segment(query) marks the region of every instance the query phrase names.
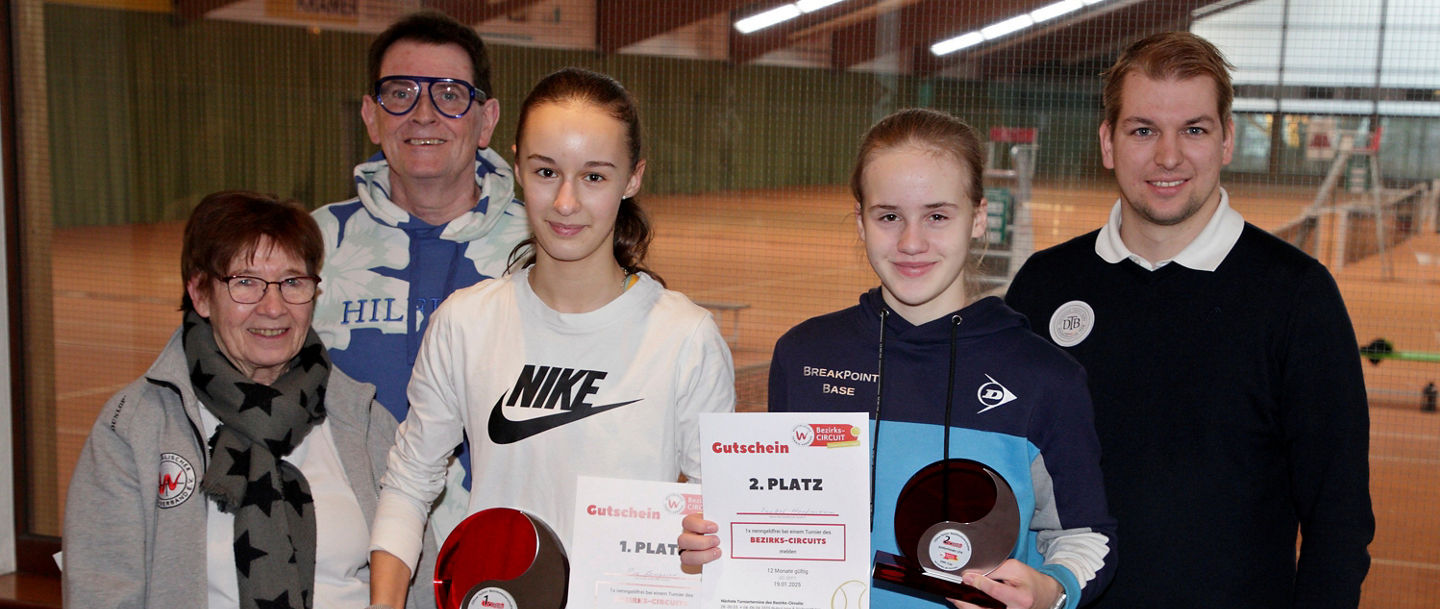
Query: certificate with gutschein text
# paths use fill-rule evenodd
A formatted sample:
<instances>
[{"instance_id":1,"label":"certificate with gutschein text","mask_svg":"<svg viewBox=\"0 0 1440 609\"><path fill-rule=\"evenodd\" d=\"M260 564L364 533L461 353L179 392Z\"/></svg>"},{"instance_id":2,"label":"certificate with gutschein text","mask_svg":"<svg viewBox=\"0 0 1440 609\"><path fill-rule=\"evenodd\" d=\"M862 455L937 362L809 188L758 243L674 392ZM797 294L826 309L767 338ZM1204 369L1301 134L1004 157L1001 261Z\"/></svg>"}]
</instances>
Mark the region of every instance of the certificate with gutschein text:
<instances>
[{"instance_id":1,"label":"certificate with gutschein text","mask_svg":"<svg viewBox=\"0 0 1440 609\"><path fill-rule=\"evenodd\" d=\"M871 557L869 538L870 491L868 426L865 413L727 413L700 415L704 517L719 526L721 557L703 569L702 606L706 609L861 609L868 607Z\"/></svg>"},{"instance_id":2,"label":"certificate with gutschein text","mask_svg":"<svg viewBox=\"0 0 1440 609\"><path fill-rule=\"evenodd\" d=\"M649 607L684 609L699 607L700 575L683 573L680 564L677 541L684 515L701 511L701 491L699 485L677 483L582 476L578 478L572 545L568 550L571 568L567 607L593 609Z\"/></svg>"}]
</instances>

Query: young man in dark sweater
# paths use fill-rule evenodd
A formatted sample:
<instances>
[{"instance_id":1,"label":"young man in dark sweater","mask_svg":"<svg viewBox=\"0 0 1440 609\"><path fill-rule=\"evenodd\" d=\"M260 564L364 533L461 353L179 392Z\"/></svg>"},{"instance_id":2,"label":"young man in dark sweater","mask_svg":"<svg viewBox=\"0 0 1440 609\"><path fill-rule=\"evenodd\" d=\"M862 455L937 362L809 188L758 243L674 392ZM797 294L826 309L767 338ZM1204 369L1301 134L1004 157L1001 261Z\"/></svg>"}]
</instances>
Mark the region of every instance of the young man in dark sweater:
<instances>
[{"instance_id":1,"label":"young man in dark sweater","mask_svg":"<svg viewBox=\"0 0 1440 609\"><path fill-rule=\"evenodd\" d=\"M1110 509L1119 521L1119 567L1111 586L1093 607L1258 607L1357 607L1375 526L1368 491L1368 410L1354 332L1334 280L1319 262L1241 219L1219 182L1221 168L1230 161L1234 142L1229 65L1211 44L1189 33L1165 33L1136 42L1104 75L1105 119L1098 132L1105 166L1113 170L1121 193L1105 227L1034 255L1016 275L1006 302L1029 318L1032 328L1075 356L1088 370Z\"/></svg>"}]
</instances>

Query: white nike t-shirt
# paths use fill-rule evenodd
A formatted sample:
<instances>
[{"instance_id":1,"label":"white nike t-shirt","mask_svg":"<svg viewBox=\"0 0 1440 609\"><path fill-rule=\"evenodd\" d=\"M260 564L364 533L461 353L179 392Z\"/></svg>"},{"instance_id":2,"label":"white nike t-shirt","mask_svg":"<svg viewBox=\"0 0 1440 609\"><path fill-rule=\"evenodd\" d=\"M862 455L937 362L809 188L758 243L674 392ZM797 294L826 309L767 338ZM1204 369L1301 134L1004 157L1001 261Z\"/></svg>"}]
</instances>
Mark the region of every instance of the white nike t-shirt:
<instances>
[{"instance_id":1,"label":"white nike t-shirt","mask_svg":"<svg viewBox=\"0 0 1440 609\"><path fill-rule=\"evenodd\" d=\"M415 569L427 508L443 487L446 457L465 431L471 440L472 476L470 513L493 507L519 508L544 520L569 548L577 475L673 481L683 472L690 480L699 480L699 414L734 410L733 366L728 348L709 312L643 274L638 283L602 308L583 314L561 314L547 307L529 287L528 269L455 292L436 312L425 335L409 388L410 413L400 429L389 457L370 547L390 552Z\"/></svg>"}]
</instances>

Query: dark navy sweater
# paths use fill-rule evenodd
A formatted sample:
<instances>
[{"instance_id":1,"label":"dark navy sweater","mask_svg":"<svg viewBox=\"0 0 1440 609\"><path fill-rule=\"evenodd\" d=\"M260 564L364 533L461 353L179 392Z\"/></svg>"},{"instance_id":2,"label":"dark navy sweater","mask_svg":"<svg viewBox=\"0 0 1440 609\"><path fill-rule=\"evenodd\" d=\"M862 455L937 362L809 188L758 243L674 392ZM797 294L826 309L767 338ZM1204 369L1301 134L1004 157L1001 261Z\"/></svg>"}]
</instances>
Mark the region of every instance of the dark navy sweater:
<instances>
[{"instance_id":1,"label":"dark navy sweater","mask_svg":"<svg viewBox=\"0 0 1440 609\"><path fill-rule=\"evenodd\" d=\"M1006 302L1027 316L1040 335L1067 338L1056 311L1081 300L1095 313L1089 333L1067 351L1087 367L1110 507L1119 522L1122 563L1110 588L1094 607L1286 608L1355 607L1369 562L1366 547L1375 532L1368 490L1368 413L1355 336L1336 285L1323 265L1284 242L1247 223L1238 241L1215 272L1199 271L1171 263L1150 272L1130 261L1108 264L1095 253L1096 232L1035 254L1015 277ZM1296 528L1304 535L1297 567Z\"/></svg>"}]
</instances>

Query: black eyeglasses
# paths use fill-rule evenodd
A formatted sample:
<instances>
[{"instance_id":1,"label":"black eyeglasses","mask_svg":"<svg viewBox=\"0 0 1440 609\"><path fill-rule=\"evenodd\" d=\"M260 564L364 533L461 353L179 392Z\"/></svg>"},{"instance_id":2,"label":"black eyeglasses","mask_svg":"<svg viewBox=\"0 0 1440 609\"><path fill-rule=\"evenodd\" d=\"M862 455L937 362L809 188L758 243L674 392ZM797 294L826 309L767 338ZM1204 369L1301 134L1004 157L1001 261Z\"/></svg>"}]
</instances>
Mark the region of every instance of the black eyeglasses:
<instances>
[{"instance_id":1,"label":"black eyeglasses","mask_svg":"<svg viewBox=\"0 0 1440 609\"><path fill-rule=\"evenodd\" d=\"M485 101L485 93L467 82L459 79L398 75L381 78L374 85L375 100L386 112L398 116L405 115L414 109L420 97L422 85L428 85L430 99L437 112L451 118L460 118L466 114L475 100Z\"/></svg>"},{"instance_id":2,"label":"black eyeglasses","mask_svg":"<svg viewBox=\"0 0 1440 609\"><path fill-rule=\"evenodd\" d=\"M268 281L254 276L233 275L221 278L226 284L228 293L233 301L239 304L255 304L263 299L270 285L277 285L282 299L287 303L297 305L309 303L315 298L320 278L315 276L298 276L286 278L276 281Z\"/></svg>"}]
</instances>

